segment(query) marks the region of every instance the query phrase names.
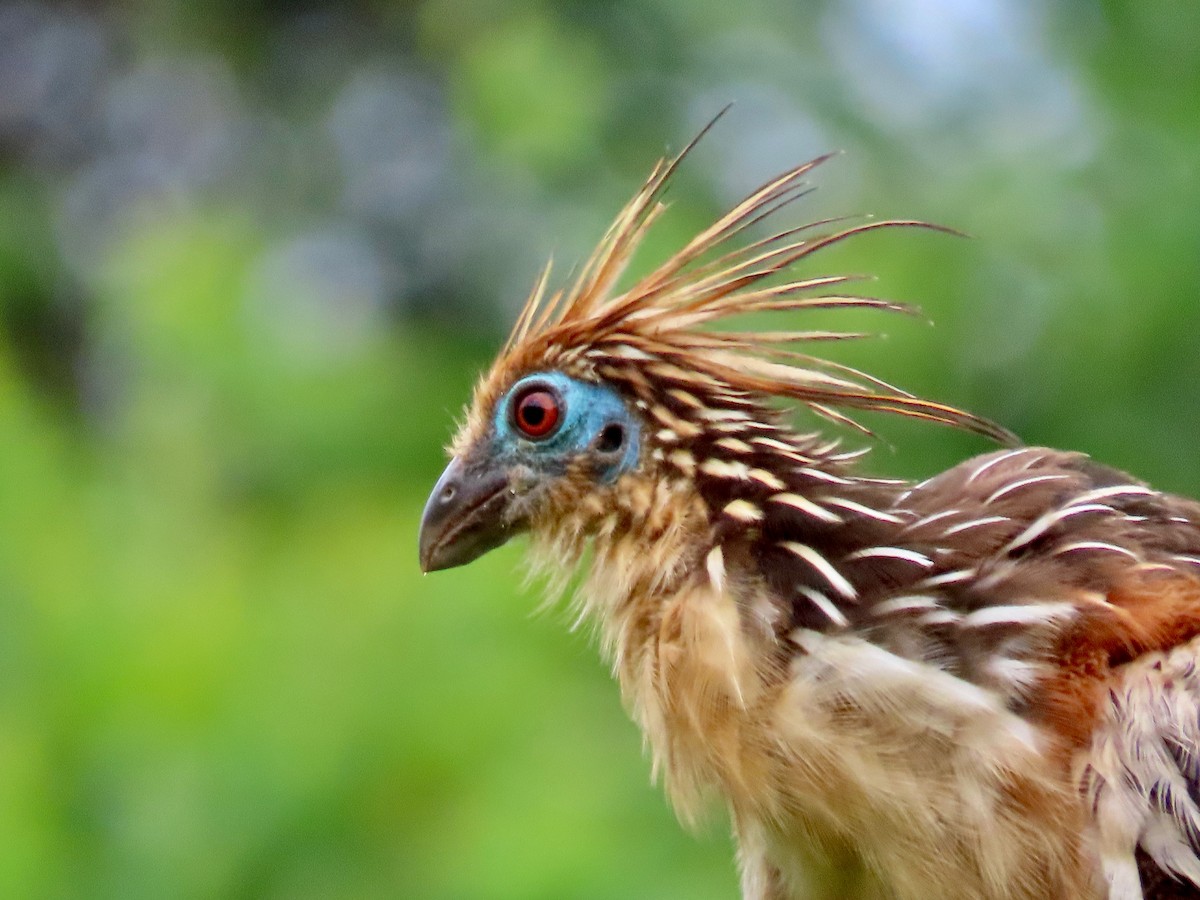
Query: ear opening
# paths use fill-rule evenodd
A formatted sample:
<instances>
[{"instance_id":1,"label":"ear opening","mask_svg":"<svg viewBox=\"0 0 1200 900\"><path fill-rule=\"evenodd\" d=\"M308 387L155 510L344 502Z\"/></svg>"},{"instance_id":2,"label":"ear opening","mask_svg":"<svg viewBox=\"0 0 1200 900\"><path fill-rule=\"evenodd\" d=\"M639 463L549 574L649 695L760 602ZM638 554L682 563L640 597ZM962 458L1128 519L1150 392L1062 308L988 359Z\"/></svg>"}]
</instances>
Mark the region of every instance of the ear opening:
<instances>
[{"instance_id":1,"label":"ear opening","mask_svg":"<svg viewBox=\"0 0 1200 900\"><path fill-rule=\"evenodd\" d=\"M623 450L626 442L626 429L620 422L612 422L604 426L597 437L594 446L599 453L611 454Z\"/></svg>"}]
</instances>

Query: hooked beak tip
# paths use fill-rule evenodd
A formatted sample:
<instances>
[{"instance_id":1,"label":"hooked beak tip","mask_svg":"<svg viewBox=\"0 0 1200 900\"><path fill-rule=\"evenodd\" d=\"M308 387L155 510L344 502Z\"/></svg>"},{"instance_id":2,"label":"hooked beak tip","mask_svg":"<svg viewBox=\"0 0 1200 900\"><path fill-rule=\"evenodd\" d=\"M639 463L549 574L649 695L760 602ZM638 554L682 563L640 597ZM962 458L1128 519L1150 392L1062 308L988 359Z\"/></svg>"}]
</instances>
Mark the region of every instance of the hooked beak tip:
<instances>
[{"instance_id":1,"label":"hooked beak tip","mask_svg":"<svg viewBox=\"0 0 1200 900\"><path fill-rule=\"evenodd\" d=\"M509 500L507 473L502 469L468 466L457 456L450 463L434 487L423 512L418 543L418 555L421 571L427 573L466 564L507 541L515 531L504 518Z\"/></svg>"}]
</instances>

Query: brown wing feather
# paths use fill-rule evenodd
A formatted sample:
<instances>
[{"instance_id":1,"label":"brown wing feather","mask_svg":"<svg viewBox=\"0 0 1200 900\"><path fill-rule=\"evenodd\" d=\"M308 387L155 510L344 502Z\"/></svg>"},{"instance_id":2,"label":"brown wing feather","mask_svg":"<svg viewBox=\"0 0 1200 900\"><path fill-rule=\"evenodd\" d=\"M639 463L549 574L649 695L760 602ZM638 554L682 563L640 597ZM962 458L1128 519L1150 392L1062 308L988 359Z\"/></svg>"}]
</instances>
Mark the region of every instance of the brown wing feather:
<instances>
[{"instance_id":1,"label":"brown wing feather","mask_svg":"<svg viewBox=\"0 0 1200 900\"><path fill-rule=\"evenodd\" d=\"M1190 882L1178 880L1166 872L1143 850L1139 848L1136 853L1136 862L1142 886L1144 900L1200 900L1200 888Z\"/></svg>"}]
</instances>

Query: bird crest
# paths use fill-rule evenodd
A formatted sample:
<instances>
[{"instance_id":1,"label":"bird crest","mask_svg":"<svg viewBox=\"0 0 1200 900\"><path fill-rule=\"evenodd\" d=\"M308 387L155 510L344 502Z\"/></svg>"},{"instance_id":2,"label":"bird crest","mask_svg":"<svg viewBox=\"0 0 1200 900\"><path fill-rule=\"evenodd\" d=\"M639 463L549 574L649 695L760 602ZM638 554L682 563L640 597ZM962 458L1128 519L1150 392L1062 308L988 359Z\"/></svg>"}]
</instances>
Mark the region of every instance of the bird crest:
<instances>
[{"instance_id":1,"label":"bird crest","mask_svg":"<svg viewBox=\"0 0 1200 900\"><path fill-rule=\"evenodd\" d=\"M738 331L712 327L742 314L844 308L913 312L909 305L844 291L862 275L819 275L798 279L787 276L794 266L820 250L866 232L901 227L950 230L918 220L819 220L754 239L747 236L754 227L811 190L803 179L832 153L796 166L767 181L626 291L617 286L637 248L667 206L663 196L675 171L712 123L680 153L657 163L645 183L625 205L569 288L548 291L551 267L547 264L525 303L502 353L478 386L470 417L457 443L466 444L488 426L484 416L511 382L527 373L542 370L562 370L582 378L616 383L647 404L669 391L704 405L760 406L772 397L804 404L819 416L870 433L851 414L858 411L886 412L959 427L1011 445L1016 438L1004 428L959 408L917 397L871 375L798 349L806 344L866 337L862 333L824 330Z\"/></svg>"}]
</instances>

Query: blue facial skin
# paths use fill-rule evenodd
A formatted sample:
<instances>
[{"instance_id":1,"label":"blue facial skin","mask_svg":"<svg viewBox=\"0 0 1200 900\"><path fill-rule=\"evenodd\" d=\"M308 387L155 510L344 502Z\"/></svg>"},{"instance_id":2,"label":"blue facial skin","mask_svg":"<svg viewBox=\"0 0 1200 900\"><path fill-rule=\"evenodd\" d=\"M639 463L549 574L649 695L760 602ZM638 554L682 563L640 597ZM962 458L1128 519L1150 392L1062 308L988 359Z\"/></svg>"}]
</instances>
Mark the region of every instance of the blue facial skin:
<instances>
[{"instance_id":1,"label":"blue facial skin","mask_svg":"<svg viewBox=\"0 0 1200 900\"><path fill-rule=\"evenodd\" d=\"M556 372L531 374L517 382L496 406L492 452L494 459L527 465L535 470L562 475L571 459L594 448L598 438L607 426L618 423L623 430L623 442L619 452L594 454L597 463L596 476L603 483L610 483L637 465L639 450L640 424L619 394L607 386L579 380ZM512 423L511 405L514 397L534 383L547 386L558 396L560 403L560 420L552 434L540 440L531 440L523 436Z\"/></svg>"}]
</instances>

